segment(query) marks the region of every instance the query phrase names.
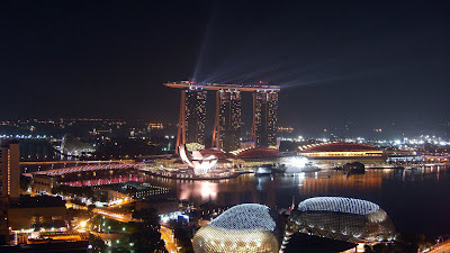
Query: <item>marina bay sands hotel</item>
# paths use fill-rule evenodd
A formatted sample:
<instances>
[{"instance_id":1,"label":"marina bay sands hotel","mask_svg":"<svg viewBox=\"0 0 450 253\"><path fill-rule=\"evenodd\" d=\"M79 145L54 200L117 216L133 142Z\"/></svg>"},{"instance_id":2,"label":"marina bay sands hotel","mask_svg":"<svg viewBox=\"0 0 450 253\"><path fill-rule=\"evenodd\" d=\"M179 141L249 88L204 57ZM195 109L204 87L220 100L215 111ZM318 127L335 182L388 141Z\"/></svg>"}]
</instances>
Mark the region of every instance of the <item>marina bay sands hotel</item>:
<instances>
[{"instance_id":1,"label":"marina bay sands hotel","mask_svg":"<svg viewBox=\"0 0 450 253\"><path fill-rule=\"evenodd\" d=\"M199 143L205 146L206 105L207 91L212 91L216 92L216 102L214 128L212 142L212 147L216 147L228 152L239 149L240 147L240 130L242 123L241 92L251 92L253 96L253 117L251 139L255 147L269 147L277 145L276 127L277 121L278 99L279 86L262 84L258 85L227 84L209 83L197 83L186 81L177 82L163 83L166 87L181 89L180 115L179 120L177 138L177 145L189 143Z\"/></svg>"}]
</instances>

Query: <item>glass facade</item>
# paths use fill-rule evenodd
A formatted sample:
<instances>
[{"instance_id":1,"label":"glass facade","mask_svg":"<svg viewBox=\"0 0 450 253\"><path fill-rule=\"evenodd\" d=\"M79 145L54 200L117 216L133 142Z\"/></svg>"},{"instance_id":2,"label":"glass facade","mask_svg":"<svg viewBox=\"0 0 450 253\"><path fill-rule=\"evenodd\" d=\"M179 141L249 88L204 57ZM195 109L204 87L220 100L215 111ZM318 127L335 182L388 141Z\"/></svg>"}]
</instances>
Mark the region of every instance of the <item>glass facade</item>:
<instances>
[{"instance_id":1,"label":"glass facade","mask_svg":"<svg viewBox=\"0 0 450 253\"><path fill-rule=\"evenodd\" d=\"M392 222L384 210L377 205L369 201L357 199L334 197L318 197L305 200L299 204L297 209L292 211L288 219L285 240L288 240L289 235L296 233L302 233L343 241L354 243L374 243L390 241L394 239L395 235L395 229Z\"/></svg>"},{"instance_id":2,"label":"glass facade","mask_svg":"<svg viewBox=\"0 0 450 253\"><path fill-rule=\"evenodd\" d=\"M219 114L217 118L219 122L217 123L218 128L219 148L220 148L228 152L239 148L240 146L239 136L242 123L241 95L240 91L230 90L220 90L218 98Z\"/></svg>"},{"instance_id":3,"label":"glass facade","mask_svg":"<svg viewBox=\"0 0 450 253\"><path fill-rule=\"evenodd\" d=\"M185 111L185 115L186 143L197 143L205 145L205 138L206 116L206 107L207 91L200 89L186 89Z\"/></svg>"},{"instance_id":4,"label":"glass facade","mask_svg":"<svg viewBox=\"0 0 450 253\"><path fill-rule=\"evenodd\" d=\"M380 209L378 205L369 201L364 200L347 198L337 197L318 197L314 198L311 198L304 201L300 202L298 206L298 210L305 212L306 211L326 211L344 213L354 214L361 215L366 215L377 211Z\"/></svg>"},{"instance_id":5,"label":"glass facade","mask_svg":"<svg viewBox=\"0 0 450 253\"><path fill-rule=\"evenodd\" d=\"M257 252L262 253L279 252L278 241L274 232L276 228L275 215L268 207L256 204L243 204L231 208L203 227L196 233L193 239L193 245L195 253L236 252Z\"/></svg>"},{"instance_id":6,"label":"glass facade","mask_svg":"<svg viewBox=\"0 0 450 253\"><path fill-rule=\"evenodd\" d=\"M255 91L253 97L254 108L253 131L253 137L256 146L268 147L277 145L277 122L278 100L278 92L274 91Z\"/></svg>"}]
</instances>

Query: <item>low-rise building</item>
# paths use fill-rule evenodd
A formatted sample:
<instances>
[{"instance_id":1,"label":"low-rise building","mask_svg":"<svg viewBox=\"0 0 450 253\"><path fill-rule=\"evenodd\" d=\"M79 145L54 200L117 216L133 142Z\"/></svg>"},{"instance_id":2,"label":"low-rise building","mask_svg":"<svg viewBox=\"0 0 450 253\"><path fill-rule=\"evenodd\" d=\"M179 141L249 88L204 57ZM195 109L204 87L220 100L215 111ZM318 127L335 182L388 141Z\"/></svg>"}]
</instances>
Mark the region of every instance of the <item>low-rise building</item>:
<instances>
[{"instance_id":1,"label":"low-rise building","mask_svg":"<svg viewBox=\"0 0 450 253\"><path fill-rule=\"evenodd\" d=\"M170 189L165 187L152 185L147 183L136 183L129 181L131 182L106 185L94 188L94 192L98 195L99 194L107 195L107 201L109 202L127 198L139 199L143 199L148 198L154 196L162 196L170 194Z\"/></svg>"},{"instance_id":2,"label":"low-rise building","mask_svg":"<svg viewBox=\"0 0 450 253\"><path fill-rule=\"evenodd\" d=\"M50 224L56 223L61 224L56 220L65 220L67 213L65 205L65 201L58 197L42 196L35 197L25 196L21 196L19 200L14 202L10 202L7 211L7 218L8 226L14 231L28 230L32 228L39 230L42 227L46 227Z\"/></svg>"},{"instance_id":3,"label":"low-rise building","mask_svg":"<svg viewBox=\"0 0 450 253\"><path fill-rule=\"evenodd\" d=\"M383 158L383 151L374 146L371 145L356 143L338 142L336 143L312 144L299 147L301 155L316 159L325 158L350 158L354 157L363 158Z\"/></svg>"},{"instance_id":4,"label":"low-rise building","mask_svg":"<svg viewBox=\"0 0 450 253\"><path fill-rule=\"evenodd\" d=\"M33 193L41 193L45 192L48 193L52 193L52 191L57 181L57 178L53 176L49 175L34 174L31 181L31 189Z\"/></svg>"}]
</instances>

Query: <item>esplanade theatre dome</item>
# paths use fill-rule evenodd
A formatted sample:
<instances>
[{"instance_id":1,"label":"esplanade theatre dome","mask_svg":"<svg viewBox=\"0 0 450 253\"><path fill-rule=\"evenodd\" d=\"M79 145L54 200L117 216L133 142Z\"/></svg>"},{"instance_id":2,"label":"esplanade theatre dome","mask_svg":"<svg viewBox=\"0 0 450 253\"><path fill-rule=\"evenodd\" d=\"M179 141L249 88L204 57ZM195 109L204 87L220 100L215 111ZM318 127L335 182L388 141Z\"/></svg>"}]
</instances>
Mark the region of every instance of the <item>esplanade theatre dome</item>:
<instances>
[{"instance_id":1,"label":"esplanade theatre dome","mask_svg":"<svg viewBox=\"0 0 450 253\"><path fill-rule=\"evenodd\" d=\"M367 200L337 197L317 197L308 199L299 203L298 208L291 213L288 224L288 232L292 234L297 232L324 237L354 243L368 243L394 240L395 230L392 222L385 211L376 204Z\"/></svg>"},{"instance_id":2,"label":"esplanade theatre dome","mask_svg":"<svg viewBox=\"0 0 450 253\"><path fill-rule=\"evenodd\" d=\"M276 224L275 218L276 212L265 206L257 204L243 204L232 207L203 227L196 233L193 239L193 248L196 253L233 252L248 252L263 253L278 252L278 241L275 234Z\"/></svg>"}]
</instances>

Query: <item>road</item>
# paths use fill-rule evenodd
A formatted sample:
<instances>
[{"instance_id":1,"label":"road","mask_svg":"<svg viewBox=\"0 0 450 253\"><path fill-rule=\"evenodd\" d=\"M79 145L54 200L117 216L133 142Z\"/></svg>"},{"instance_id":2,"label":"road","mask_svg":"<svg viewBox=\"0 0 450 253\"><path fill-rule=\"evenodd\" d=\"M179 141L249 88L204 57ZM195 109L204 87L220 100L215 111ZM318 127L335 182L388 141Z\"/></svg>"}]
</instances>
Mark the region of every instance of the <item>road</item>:
<instances>
[{"instance_id":1,"label":"road","mask_svg":"<svg viewBox=\"0 0 450 253\"><path fill-rule=\"evenodd\" d=\"M97 214L104 216L111 219L118 220L116 221L127 223L132 221L136 221L137 220L133 219L131 214L126 214L111 212L107 210L104 209L94 208L92 211Z\"/></svg>"},{"instance_id":2,"label":"road","mask_svg":"<svg viewBox=\"0 0 450 253\"><path fill-rule=\"evenodd\" d=\"M162 225L160 229L161 237L164 241L166 250L170 253L178 253L179 251L175 240L174 237L173 231L169 228L163 226Z\"/></svg>"},{"instance_id":3,"label":"road","mask_svg":"<svg viewBox=\"0 0 450 253\"><path fill-rule=\"evenodd\" d=\"M448 240L447 240L434 247L432 250L428 251L428 253L450 253L450 239Z\"/></svg>"},{"instance_id":4,"label":"road","mask_svg":"<svg viewBox=\"0 0 450 253\"><path fill-rule=\"evenodd\" d=\"M93 208L92 211L93 213L101 215L111 219L118 220L116 221L127 223L133 221L138 221L132 218L132 214L127 214L116 212L112 212L105 209L95 208ZM82 209L86 210L89 209L85 206L75 204L67 200L66 204L66 208Z\"/></svg>"}]
</instances>

